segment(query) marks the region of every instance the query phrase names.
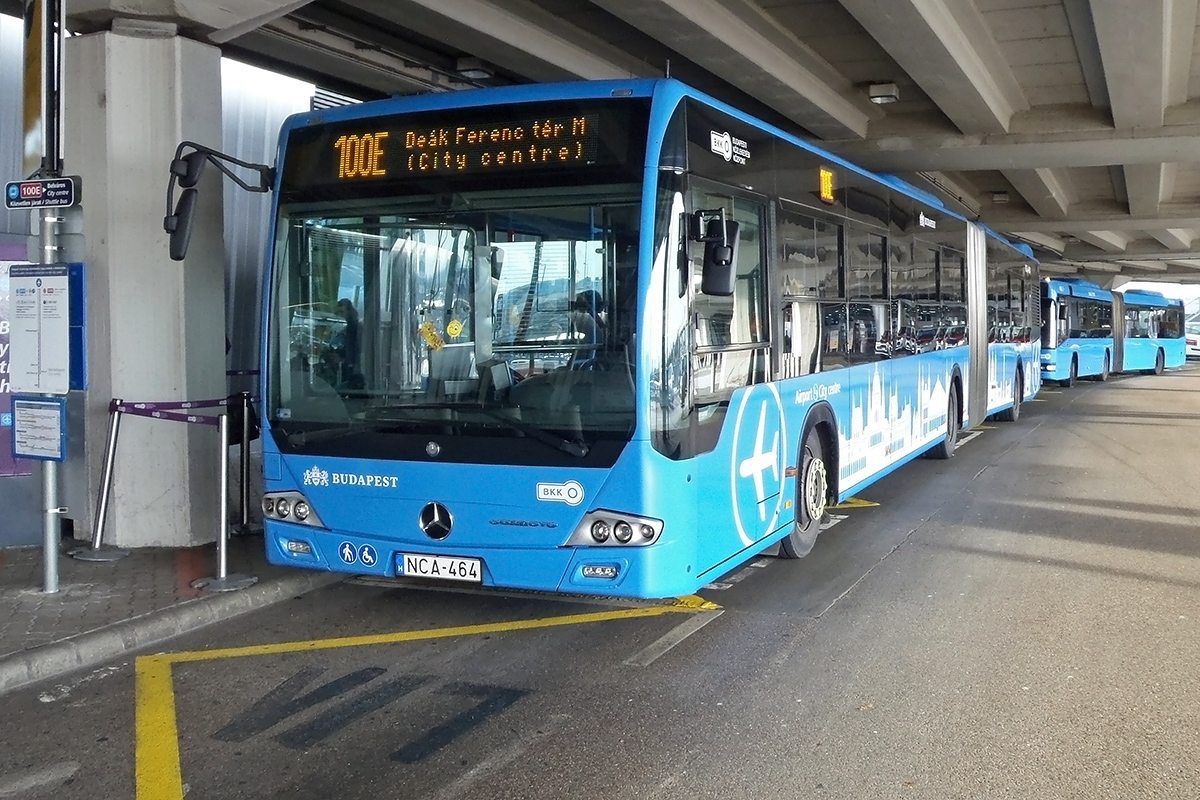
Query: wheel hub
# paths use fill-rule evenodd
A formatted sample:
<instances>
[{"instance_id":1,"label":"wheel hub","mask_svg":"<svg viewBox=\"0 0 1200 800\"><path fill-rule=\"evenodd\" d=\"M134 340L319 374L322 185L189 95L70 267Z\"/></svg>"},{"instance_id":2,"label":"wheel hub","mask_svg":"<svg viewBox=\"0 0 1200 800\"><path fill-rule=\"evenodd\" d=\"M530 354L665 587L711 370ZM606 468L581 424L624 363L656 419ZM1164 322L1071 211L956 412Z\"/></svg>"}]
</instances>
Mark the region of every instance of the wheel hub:
<instances>
[{"instance_id":1,"label":"wheel hub","mask_svg":"<svg viewBox=\"0 0 1200 800\"><path fill-rule=\"evenodd\" d=\"M803 496L807 514L810 519L819 520L824 514L826 509L828 492L828 484L826 467L821 459L813 459L810 463L804 478Z\"/></svg>"}]
</instances>

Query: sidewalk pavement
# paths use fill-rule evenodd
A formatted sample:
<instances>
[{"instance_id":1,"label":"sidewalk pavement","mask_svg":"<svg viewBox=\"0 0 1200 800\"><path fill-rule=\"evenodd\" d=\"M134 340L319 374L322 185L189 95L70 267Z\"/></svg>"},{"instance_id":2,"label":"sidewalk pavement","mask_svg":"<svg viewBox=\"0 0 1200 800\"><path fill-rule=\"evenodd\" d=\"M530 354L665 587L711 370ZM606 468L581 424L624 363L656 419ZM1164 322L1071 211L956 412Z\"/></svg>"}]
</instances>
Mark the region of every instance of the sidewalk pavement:
<instances>
[{"instance_id":1,"label":"sidewalk pavement","mask_svg":"<svg viewBox=\"0 0 1200 800\"><path fill-rule=\"evenodd\" d=\"M332 573L284 569L266 563L261 535L231 537L228 556L229 572L258 576L256 585L234 592L209 593L191 588L191 581L215 574L215 545L181 549L151 548L133 550L128 557L115 562L87 563L66 556L65 551L84 543L69 543L59 560L60 592L50 595L42 593L42 548L0 550L0 694L118 657L130 650L146 647L200 627L286 599L340 580Z\"/></svg>"}]
</instances>

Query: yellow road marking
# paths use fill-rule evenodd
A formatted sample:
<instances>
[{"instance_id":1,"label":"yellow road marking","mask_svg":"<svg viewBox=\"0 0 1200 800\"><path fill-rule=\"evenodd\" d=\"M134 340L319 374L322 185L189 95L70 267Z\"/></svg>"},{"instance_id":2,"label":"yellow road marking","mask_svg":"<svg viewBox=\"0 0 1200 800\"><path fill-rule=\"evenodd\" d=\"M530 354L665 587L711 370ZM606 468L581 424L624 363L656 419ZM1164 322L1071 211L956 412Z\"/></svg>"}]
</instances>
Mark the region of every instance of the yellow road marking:
<instances>
[{"instance_id":1,"label":"yellow road marking","mask_svg":"<svg viewBox=\"0 0 1200 800\"><path fill-rule=\"evenodd\" d=\"M831 510L836 510L856 508L877 507L880 505L879 503L855 497L851 497L839 504L828 507Z\"/></svg>"},{"instance_id":2,"label":"yellow road marking","mask_svg":"<svg viewBox=\"0 0 1200 800\"><path fill-rule=\"evenodd\" d=\"M135 708L136 728L135 762L136 766L136 797L140 800L180 800L183 795L171 663L168 656L143 656L136 660Z\"/></svg>"},{"instance_id":3,"label":"yellow road marking","mask_svg":"<svg viewBox=\"0 0 1200 800\"><path fill-rule=\"evenodd\" d=\"M655 617L673 613L692 613L719 610L720 606L695 595L689 595L663 605L427 630L400 632L172 653L137 657L135 670L136 722L135 764L136 800L181 800L183 793L172 674L174 664L300 652L311 652L341 648L423 641L450 637L530 630L624 619Z\"/></svg>"}]
</instances>

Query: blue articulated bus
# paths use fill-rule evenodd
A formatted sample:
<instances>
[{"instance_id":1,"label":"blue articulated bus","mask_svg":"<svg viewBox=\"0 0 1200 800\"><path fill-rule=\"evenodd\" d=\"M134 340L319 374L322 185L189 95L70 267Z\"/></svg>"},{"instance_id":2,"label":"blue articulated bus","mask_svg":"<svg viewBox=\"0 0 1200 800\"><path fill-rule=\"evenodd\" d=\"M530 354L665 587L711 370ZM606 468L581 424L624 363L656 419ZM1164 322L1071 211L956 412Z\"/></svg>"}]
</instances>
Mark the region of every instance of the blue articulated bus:
<instances>
[{"instance_id":1,"label":"blue articulated bus","mask_svg":"<svg viewBox=\"0 0 1200 800\"><path fill-rule=\"evenodd\" d=\"M1079 378L1089 378L1105 382L1116 367L1113 324L1114 312L1114 293L1082 279L1070 278L1044 278L1041 284L1041 376L1044 381L1055 381L1064 386L1073 386Z\"/></svg>"},{"instance_id":2,"label":"blue articulated bus","mask_svg":"<svg viewBox=\"0 0 1200 800\"><path fill-rule=\"evenodd\" d=\"M1182 367L1186 361L1184 308L1182 300L1167 298L1155 291L1131 290L1114 293L1114 316L1123 332L1114 363L1121 372L1142 372L1161 374L1164 370Z\"/></svg>"},{"instance_id":3,"label":"blue articulated bus","mask_svg":"<svg viewBox=\"0 0 1200 800\"><path fill-rule=\"evenodd\" d=\"M688 594L758 553L803 556L811 549L828 508L919 455L951 456L961 430L994 415L1014 419L1040 386L1038 267L1032 256L896 178L874 175L676 81L664 79L512 87L394 99L291 117L281 133L263 327L265 526L269 561L295 567L525 589L651 598Z\"/></svg>"}]
</instances>

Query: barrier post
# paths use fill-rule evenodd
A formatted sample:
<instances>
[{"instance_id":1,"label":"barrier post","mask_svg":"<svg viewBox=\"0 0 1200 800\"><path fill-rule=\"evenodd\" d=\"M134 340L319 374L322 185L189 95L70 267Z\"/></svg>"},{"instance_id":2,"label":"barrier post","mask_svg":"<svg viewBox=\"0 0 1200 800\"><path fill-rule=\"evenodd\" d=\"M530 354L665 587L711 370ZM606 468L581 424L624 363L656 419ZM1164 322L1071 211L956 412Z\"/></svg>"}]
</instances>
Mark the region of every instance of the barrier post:
<instances>
[{"instance_id":1,"label":"barrier post","mask_svg":"<svg viewBox=\"0 0 1200 800\"><path fill-rule=\"evenodd\" d=\"M114 398L110 405L110 420L100 486L98 491L93 522L93 534L90 547L81 547L69 551L69 555L77 560L88 562L111 562L125 557L129 554L128 550L102 544L112 484L115 457L122 412L122 399Z\"/></svg>"},{"instance_id":2,"label":"barrier post","mask_svg":"<svg viewBox=\"0 0 1200 800\"><path fill-rule=\"evenodd\" d=\"M218 419L220 453L219 457L220 471L219 483L220 497L218 505L219 511L219 519L217 541L217 575L212 578L202 578L192 582L192 587L212 592L221 592L239 590L250 586L257 582L257 577L243 574L228 575L227 551L229 534L228 469L229 417L223 413Z\"/></svg>"},{"instance_id":3,"label":"barrier post","mask_svg":"<svg viewBox=\"0 0 1200 800\"><path fill-rule=\"evenodd\" d=\"M249 391L242 391L239 396L241 404L241 432L239 482L240 517L237 532L242 535L262 533L263 527L250 523L250 493L249 489L250 473L251 395Z\"/></svg>"}]
</instances>

